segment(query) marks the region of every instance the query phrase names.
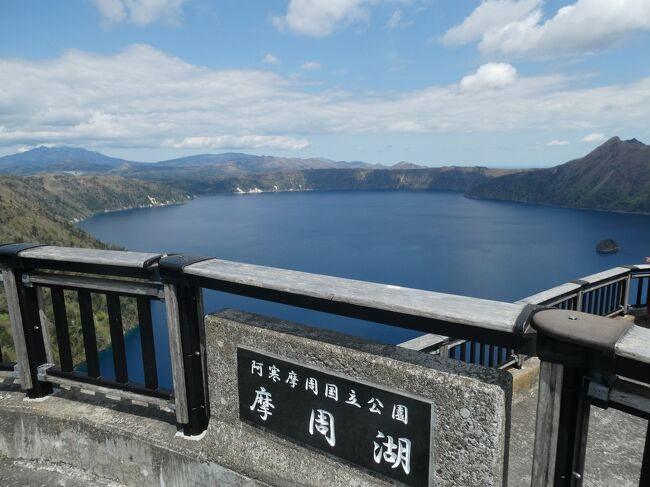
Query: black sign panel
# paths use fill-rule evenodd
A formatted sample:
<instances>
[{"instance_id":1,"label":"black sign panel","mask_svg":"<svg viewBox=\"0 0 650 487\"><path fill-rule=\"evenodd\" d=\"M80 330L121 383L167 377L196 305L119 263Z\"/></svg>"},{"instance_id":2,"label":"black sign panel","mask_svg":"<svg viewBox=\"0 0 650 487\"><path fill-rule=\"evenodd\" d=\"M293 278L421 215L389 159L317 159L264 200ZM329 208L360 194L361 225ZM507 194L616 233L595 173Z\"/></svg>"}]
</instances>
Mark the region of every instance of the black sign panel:
<instances>
[{"instance_id":1,"label":"black sign panel","mask_svg":"<svg viewBox=\"0 0 650 487\"><path fill-rule=\"evenodd\" d=\"M238 377L240 418L249 423L281 435L410 486L428 486L431 469L431 435L432 405L428 402L328 373L271 356L238 347Z\"/></svg>"}]
</instances>

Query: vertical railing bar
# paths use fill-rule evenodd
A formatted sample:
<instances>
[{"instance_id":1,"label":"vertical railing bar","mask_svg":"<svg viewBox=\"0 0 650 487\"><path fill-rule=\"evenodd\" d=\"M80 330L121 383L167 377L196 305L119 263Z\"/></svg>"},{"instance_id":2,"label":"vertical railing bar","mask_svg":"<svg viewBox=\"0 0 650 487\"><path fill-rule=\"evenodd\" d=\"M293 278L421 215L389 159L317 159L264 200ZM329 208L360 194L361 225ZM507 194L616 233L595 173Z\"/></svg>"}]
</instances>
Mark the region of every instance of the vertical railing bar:
<instances>
[{"instance_id":1,"label":"vertical railing bar","mask_svg":"<svg viewBox=\"0 0 650 487\"><path fill-rule=\"evenodd\" d=\"M78 291L78 299L79 307L86 362L88 376L96 378L100 376L99 360L98 356L96 336L92 304L92 298L90 292L86 291Z\"/></svg>"},{"instance_id":2,"label":"vertical railing bar","mask_svg":"<svg viewBox=\"0 0 650 487\"><path fill-rule=\"evenodd\" d=\"M611 311L612 306L611 304L612 300L612 296L614 292L615 287L614 284L611 284L607 286L606 292L606 296L605 309L603 315L604 316L608 315Z\"/></svg>"},{"instance_id":3,"label":"vertical railing bar","mask_svg":"<svg viewBox=\"0 0 650 487\"><path fill-rule=\"evenodd\" d=\"M625 290L627 286L627 281L628 280L619 282L619 285L617 301L617 308L620 309L625 310L626 308L626 295Z\"/></svg>"},{"instance_id":4,"label":"vertical railing bar","mask_svg":"<svg viewBox=\"0 0 650 487\"><path fill-rule=\"evenodd\" d=\"M584 309L584 293L582 289L583 288L580 288L575 298L575 308L573 308L577 311L583 311Z\"/></svg>"},{"instance_id":5,"label":"vertical railing bar","mask_svg":"<svg viewBox=\"0 0 650 487\"><path fill-rule=\"evenodd\" d=\"M485 349L486 345L485 343L481 343L480 346L480 350L479 357L480 365L485 366Z\"/></svg>"},{"instance_id":6,"label":"vertical railing bar","mask_svg":"<svg viewBox=\"0 0 650 487\"><path fill-rule=\"evenodd\" d=\"M629 307L629 298L631 282L631 275L628 275L628 278L624 281L622 285L621 296L621 304L623 307L624 314L627 314Z\"/></svg>"},{"instance_id":7,"label":"vertical railing bar","mask_svg":"<svg viewBox=\"0 0 650 487\"><path fill-rule=\"evenodd\" d=\"M61 369L65 372L72 372L74 367L72 353L71 353L69 332L66 307L65 302L64 291L60 288L53 288L51 290L51 296L54 316L57 341L59 352L59 358Z\"/></svg>"},{"instance_id":8,"label":"vertical railing bar","mask_svg":"<svg viewBox=\"0 0 650 487\"><path fill-rule=\"evenodd\" d=\"M601 317L604 313L604 292L603 288L599 288L601 289L598 289L598 310L597 314Z\"/></svg>"},{"instance_id":9,"label":"vertical railing bar","mask_svg":"<svg viewBox=\"0 0 650 487\"><path fill-rule=\"evenodd\" d=\"M176 416L178 424L187 424L189 421L189 417L187 401L187 393L185 380L180 331L180 322L177 290L175 285L169 284L165 284L164 289L171 361L175 403Z\"/></svg>"},{"instance_id":10,"label":"vertical railing bar","mask_svg":"<svg viewBox=\"0 0 650 487\"><path fill-rule=\"evenodd\" d=\"M555 469L555 485L562 486L580 487L583 483L583 479L590 410L590 406L586 396L584 381L584 370L572 367L564 367L559 423L558 428L558 438Z\"/></svg>"},{"instance_id":11,"label":"vertical railing bar","mask_svg":"<svg viewBox=\"0 0 650 487\"><path fill-rule=\"evenodd\" d=\"M636 299L635 305L640 307L641 303L642 295L643 284L644 278L642 277L643 278L636 279L637 286Z\"/></svg>"},{"instance_id":12,"label":"vertical railing bar","mask_svg":"<svg viewBox=\"0 0 650 487\"><path fill-rule=\"evenodd\" d=\"M106 294L109 323L109 328L111 340L111 345L115 374L115 380L120 383L124 383L128 382L128 374L126 358L126 353L124 339L122 318L119 294L111 293Z\"/></svg>"},{"instance_id":13,"label":"vertical railing bar","mask_svg":"<svg viewBox=\"0 0 650 487\"><path fill-rule=\"evenodd\" d=\"M595 292L594 293L593 291L589 293L589 311L587 311L591 314L595 314L596 301L596 297Z\"/></svg>"},{"instance_id":14,"label":"vertical railing bar","mask_svg":"<svg viewBox=\"0 0 650 487\"><path fill-rule=\"evenodd\" d=\"M157 367L156 362L155 349L150 299L143 297L137 297L138 316L142 355L145 386L151 389L158 389Z\"/></svg>"},{"instance_id":15,"label":"vertical railing bar","mask_svg":"<svg viewBox=\"0 0 650 487\"><path fill-rule=\"evenodd\" d=\"M50 335L50 330L52 326L47 316L45 309L45 303L44 292L41 287L36 287L36 296L41 327L43 338L46 359L49 364L54 363L51 338Z\"/></svg>"},{"instance_id":16,"label":"vertical railing bar","mask_svg":"<svg viewBox=\"0 0 650 487\"><path fill-rule=\"evenodd\" d=\"M564 366L557 364L541 361L540 368L534 446L531 480L531 487L552 487L554 483L555 462L557 447L560 406L563 372Z\"/></svg>"},{"instance_id":17,"label":"vertical railing bar","mask_svg":"<svg viewBox=\"0 0 650 487\"><path fill-rule=\"evenodd\" d=\"M17 362L19 369L19 378L22 389L33 389L33 384L30 372L30 367L26 343L18 293L16 277L12 269L2 270L3 281L5 288L8 310L12 331L12 335Z\"/></svg>"}]
</instances>

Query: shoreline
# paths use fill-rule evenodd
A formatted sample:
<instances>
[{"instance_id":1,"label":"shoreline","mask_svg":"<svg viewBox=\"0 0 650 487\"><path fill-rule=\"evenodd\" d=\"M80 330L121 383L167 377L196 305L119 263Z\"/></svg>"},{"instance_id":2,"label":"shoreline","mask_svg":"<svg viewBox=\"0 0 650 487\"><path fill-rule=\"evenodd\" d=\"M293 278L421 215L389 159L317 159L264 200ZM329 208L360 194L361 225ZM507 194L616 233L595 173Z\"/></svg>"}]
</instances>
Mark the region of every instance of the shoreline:
<instances>
[{"instance_id":1,"label":"shoreline","mask_svg":"<svg viewBox=\"0 0 650 487\"><path fill-rule=\"evenodd\" d=\"M635 215L650 216L650 211L645 212L643 211L633 211L625 210L607 209L583 207L557 205L546 203L528 201L500 199L480 198L469 196L465 193L462 195L466 198L477 201L485 201L501 203L513 203L550 208L567 209L585 211L591 211L620 214Z\"/></svg>"},{"instance_id":2,"label":"shoreline","mask_svg":"<svg viewBox=\"0 0 650 487\"><path fill-rule=\"evenodd\" d=\"M185 204L197 198L224 195L230 195L237 196L282 193L336 192L428 192L461 193L465 198L476 201L482 201L498 203L512 203L551 208L610 213L630 215L650 216L650 212L594 208L556 205L545 203L528 201L501 199L479 198L467 195L468 192L452 190L427 188L419 189L412 188L368 189L316 189L308 188L263 190L256 186L246 191L237 186L236 191L203 193L190 195L186 195L187 200L161 203L152 203L144 205L103 210L82 218L77 218L67 221L71 224L75 225L99 215L137 209L158 208Z\"/></svg>"},{"instance_id":3,"label":"shoreline","mask_svg":"<svg viewBox=\"0 0 650 487\"><path fill-rule=\"evenodd\" d=\"M118 212L139 209L154 208L158 208L179 205L185 204L190 201L197 197L188 195L185 201L168 202L160 203L151 203L147 205L141 205L137 206L125 207L113 209L105 209L105 210L96 212L88 216L81 218L75 218L67 222L75 226L78 224L89 219L100 215Z\"/></svg>"}]
</instances>

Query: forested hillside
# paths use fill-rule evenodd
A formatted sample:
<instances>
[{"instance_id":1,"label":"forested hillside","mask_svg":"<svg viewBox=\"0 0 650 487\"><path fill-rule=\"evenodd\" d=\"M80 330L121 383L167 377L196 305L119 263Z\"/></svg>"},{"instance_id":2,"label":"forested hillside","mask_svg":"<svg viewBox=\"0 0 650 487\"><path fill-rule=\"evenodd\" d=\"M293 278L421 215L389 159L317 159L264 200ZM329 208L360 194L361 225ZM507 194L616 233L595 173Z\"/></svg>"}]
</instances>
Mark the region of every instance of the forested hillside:
<instances>
[{"instance_id":1,"label":"forested hillside","mask_svg":"<svg viewBox=\"0 0 650 487\"><path fill-rule=\"evenodd\" d=\"M584 157L547 169L538 169L504 176L487 181L469 190L466 195L473 198L536 203L557 206L632 212L650 212L650 147L635 139L624 141L615 136Z\"/></svg>"},{"instance_id":2,"label":"forested hillside","mask_svg":"<svg viewBox=\"0 0 650 487\"><path fill-rule=\"evenodd\" d=\"M184 202L187 198L185 194L164 185L112 176L99 176L43 175L45 176L22 177L8 176L0 177L0 243L35 242L54 245L99 248L111 248L74 226L71 221L88 217L95 213L124 208ZM10 346L9 323L4 292L0 287L0 342L6 359L13 360L13 352ZM73 351L78 361L83 356L77 309L72 296L66 296L70 321ZM96 298L93 303L97 328L98 346L103 347L109 343L107 321L102 298ZM132 303L124 302L126 328L134 324L134 307Z\"/></svg>"}]
</instances>

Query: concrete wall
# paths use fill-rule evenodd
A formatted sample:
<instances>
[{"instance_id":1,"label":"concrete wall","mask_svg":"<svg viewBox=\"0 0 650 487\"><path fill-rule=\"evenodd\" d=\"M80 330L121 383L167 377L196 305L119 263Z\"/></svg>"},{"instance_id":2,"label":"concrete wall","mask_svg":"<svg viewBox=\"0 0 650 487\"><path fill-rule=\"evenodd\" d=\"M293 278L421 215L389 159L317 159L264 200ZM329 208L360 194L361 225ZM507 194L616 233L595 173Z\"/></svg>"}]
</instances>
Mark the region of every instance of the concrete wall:
<instances>
[{"instance_id":1,"label":"concrete wall","mask_svg":"<svg viewBox=\"0 0 650 487\"><path fill-rule=\"evenodd\" d=\"M236 347L243 345L356 379L430 398L435 407L434 441L434 486L505 486L512 379L508 373L435 358L429 355L235 311L225 311L206 318L206 334L211 417L207 433L200 439L187 439L177 435L173 414L61 391L42 401L27 401L21 392L0 387L0 452L12 458L39 459L70 464L102 477L130 485L155 486L219 485L238 486L261 485L319 485L336 486L391 485L389 481L371 475L363 470L240 421L237 406Z\"/></svg>"}]
</instances>

